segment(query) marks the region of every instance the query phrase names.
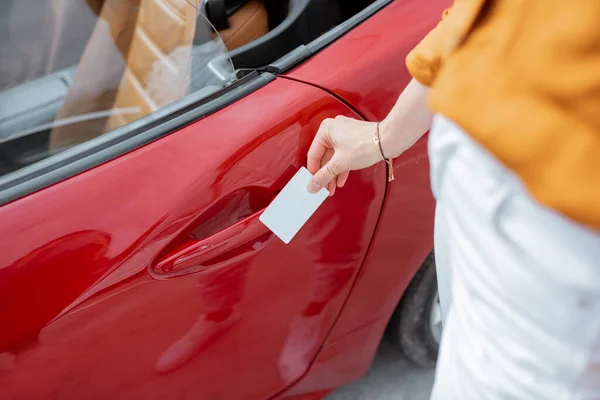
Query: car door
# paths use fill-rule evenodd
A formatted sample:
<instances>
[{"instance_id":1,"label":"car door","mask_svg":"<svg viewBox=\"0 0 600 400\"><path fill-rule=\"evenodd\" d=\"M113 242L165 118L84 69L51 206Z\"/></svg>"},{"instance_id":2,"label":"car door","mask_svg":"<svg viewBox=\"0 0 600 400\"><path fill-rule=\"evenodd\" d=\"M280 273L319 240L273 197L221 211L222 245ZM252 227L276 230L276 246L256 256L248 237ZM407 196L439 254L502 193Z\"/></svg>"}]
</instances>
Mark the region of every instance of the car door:
<instances>
[{"instance_id":1,"label":"car door","mask_svg":"<svg viewBox=\"0 0 600 400\"><path fill-rule=\"evenodd\" d=\"M306 375L289 392L301 393L334 388L352 381L367 373L391 316L413 278L433 248L433 235L435 202L430 187L426 134L418 142L394 160L395 181L388 183L385 201L370 249L349 297L322 350ZM407 53L438 23L443 10L451 6L451 0L430 0L423 2L408 0L378 0L346 22L345 26L340 26L308 44L298 53L298 57L311 55L310 61L304 62L282 60L275 64L286 78L311 84L333 94L348 104L369 121L381 121L388 113L411 78L405 66ZM351 30L346 25L354 26Z\"/></svg>"},{"instance_id":2,"label":"car door","mask_svg":"<svg viewBox=\"0 0 600 400\"><path fill-rule=\"evenodd\" d=\"M48 130L27 128L5 138L3 150L19 151L19 163L7 162L10 168L0 179L0 322L0 384L3 398L152 398L263 399L276 395L304 375L338 316L371 242L385 195L385 165L352 174L344 190L326 201L288 246L275 237L257 220L262 210L302 165L312 138L323 119L340 115L361 118L352 109L322 89L267 73L254 72L205 97L187 97L157 108L155 112L90 139L63 150L54 135L65 131L55 124ZM67 93L61 109L88 106ZM86 59L97 75L102 73L101 60ZM43 147L39 139L28 141L32 132L39 136L43 130L49 137ZM69 92L80 88L76 82L90 83L76 72ZM47 145L50 153L31 159L25 157ZM115 113L122 118L126 104Z\"/></svg>"}]
</instances>

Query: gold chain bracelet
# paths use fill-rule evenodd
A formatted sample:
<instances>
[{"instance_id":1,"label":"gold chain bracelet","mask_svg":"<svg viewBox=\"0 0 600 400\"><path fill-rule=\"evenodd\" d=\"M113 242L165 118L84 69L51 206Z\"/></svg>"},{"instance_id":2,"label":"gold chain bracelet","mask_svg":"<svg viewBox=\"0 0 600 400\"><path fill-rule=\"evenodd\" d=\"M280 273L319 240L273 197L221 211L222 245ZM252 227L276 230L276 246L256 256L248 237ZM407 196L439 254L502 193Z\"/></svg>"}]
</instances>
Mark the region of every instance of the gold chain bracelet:
<instances>
[{"instance_id":1,"label":"gold chain bracelet","mask_svg":"<svg viewBox=\"0 0 600 400\"><path fill-rule=\"evenodd\" d=\"M378 148L383 160L387 163L388 171L388 181L390 182L394 180L394 177L393 162L392 158L386 158L384 154L380 138L379 129L380 122L376 122L376 128L374 138L373 137L374 142L378 147Z\"/></svg>"}]
</instances>

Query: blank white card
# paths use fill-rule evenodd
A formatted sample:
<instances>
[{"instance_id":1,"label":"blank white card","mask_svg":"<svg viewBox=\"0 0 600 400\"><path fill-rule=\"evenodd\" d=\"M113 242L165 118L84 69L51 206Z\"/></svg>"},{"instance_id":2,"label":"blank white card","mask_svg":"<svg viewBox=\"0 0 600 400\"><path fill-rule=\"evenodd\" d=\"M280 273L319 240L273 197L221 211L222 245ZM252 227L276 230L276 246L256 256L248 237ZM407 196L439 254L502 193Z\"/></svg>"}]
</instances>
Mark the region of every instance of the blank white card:
<instances>
[{"instance_id":1,"label":"blank white card","mask_svg":"<svg viewBox=\"0 0 600 400\"><path fill-rule=\"evenodd\" d=\"M261 215L259 219L266 226L287 245L328 196L329 192L323 187L318 193L313 194L308 191L308 186L312 179L312 175L306 168L302 167L294 176Z\"/></svg>"}]
</instances>

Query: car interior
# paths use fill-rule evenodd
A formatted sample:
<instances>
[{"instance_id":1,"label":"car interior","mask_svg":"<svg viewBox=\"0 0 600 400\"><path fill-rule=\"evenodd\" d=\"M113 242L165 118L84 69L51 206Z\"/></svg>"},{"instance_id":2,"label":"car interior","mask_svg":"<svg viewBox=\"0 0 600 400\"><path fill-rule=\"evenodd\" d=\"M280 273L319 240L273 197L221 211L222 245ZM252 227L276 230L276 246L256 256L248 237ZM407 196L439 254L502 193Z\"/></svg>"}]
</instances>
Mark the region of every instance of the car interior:
<instances>
[{"instance_id":1,"label":"car interior","mask_svg":"<svg viewBox=\"0 0 600 400\"><path fill-rule=\"evenodd\" d=\"M284 56L299 46L308 43L355 15L376 0L65 0L5 0L0 8L0 54L0 131L0 177L161 110L192 93L205 97L225 87L248 71L262 68ZM27 47L36 42L37 52ZM29 10L36 6L34 16Z\"/></svg>"}]
</instances>

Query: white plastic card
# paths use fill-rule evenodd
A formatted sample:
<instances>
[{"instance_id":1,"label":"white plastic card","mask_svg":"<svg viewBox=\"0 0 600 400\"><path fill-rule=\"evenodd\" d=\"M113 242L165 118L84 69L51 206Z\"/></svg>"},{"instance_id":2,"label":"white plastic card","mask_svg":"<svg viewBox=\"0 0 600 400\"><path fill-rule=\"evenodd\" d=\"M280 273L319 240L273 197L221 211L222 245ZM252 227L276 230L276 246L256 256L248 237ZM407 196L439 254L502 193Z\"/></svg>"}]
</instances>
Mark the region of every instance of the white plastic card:
<instances>
[{"instance_id":1,"label":"white plastic card","mask_svg":"<svg viewBox=\"0 0 600 400\"><path fill-rule=\"evenodd\" d=\"M308 186L312 179L312 175L306 168L302 167L294 176L261 215L259 219L266 226L287 245L328 196L329 192L323 187L318 193L313 194L308 191Z\"/></svg>"}]
</instances>

